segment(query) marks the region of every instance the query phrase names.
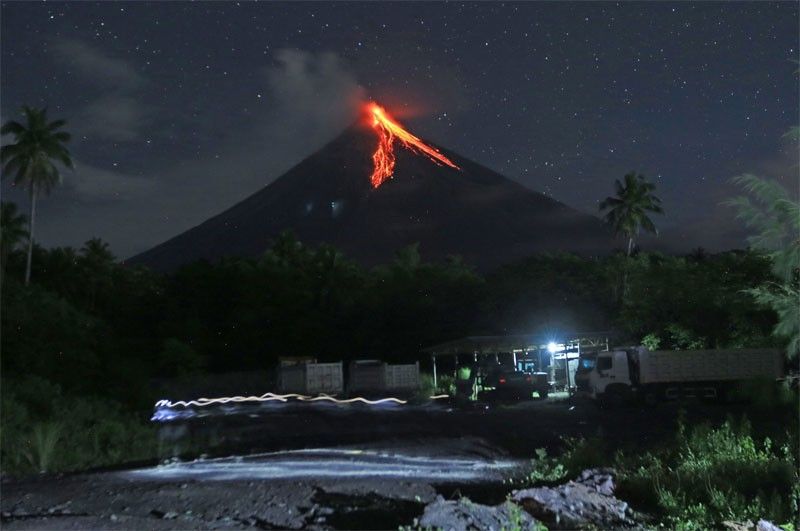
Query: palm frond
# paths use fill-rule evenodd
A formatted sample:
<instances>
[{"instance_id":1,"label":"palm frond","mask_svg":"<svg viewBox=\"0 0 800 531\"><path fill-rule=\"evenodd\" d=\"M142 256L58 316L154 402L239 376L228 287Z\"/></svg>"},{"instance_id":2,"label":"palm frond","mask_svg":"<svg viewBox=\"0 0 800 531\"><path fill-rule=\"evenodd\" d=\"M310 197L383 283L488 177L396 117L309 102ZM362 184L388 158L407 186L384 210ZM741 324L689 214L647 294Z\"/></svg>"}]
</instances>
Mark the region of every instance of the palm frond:
<instances>
[{"instance_id":1,"label":"palm frond","mask_svg":"<svg viewBox=\"0 0 800 531\"><path fill-rule=\"evenodd\" d=\"M46 128L47 131L53 131L62 127L66 125L67 121L63 119L59 119L49 123Z\"/></svg>"},{"instance_id":2,"label":"palm frond","mask_svg":"<svg viewBox=\"0 0 800 531\"><path fill-rule=\"evenodd\" d=\"M0 135L12 134L17 135L24 133L26 129L23 125L16 121L11 120L5 123L0 130Z\"/></svg>"}]
</instances>

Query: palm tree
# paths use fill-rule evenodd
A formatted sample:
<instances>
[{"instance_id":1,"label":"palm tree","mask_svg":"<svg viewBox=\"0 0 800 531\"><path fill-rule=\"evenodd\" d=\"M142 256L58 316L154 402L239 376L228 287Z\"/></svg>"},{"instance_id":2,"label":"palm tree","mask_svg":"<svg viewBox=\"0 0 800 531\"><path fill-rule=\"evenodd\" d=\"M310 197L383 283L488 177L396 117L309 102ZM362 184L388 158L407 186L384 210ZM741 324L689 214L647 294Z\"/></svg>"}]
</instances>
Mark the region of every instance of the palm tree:
<instances>
[{"instance_id":1,"label":"palm tree","mask_svg":"<svg viewBox=\"0 0 800 531\"><path fill-rule=\"evenodd\" d=\"M646 180L644 176L635 172L624 175L624 183L619 180L615 181L616 196L607 198L600 203L599 207L601 211L608 210L604 219L613 229L615 233L627 236L628 240L627 254L629 257L633 249L634 239L642 229L657 234L657 230L652 220L648 217L648 213L663 213L660 199L654 195L655 185Z\"/></svg>"},{"instance_id":2,"label":"palm tree","mask_svg":"<svg viewBox=\"0 0 800 531\"><path fill-rule=\"evenodd\" d=\"M8 202L3 202L0 206L0 286L2 283L4 276L8 258L12 252L16 249L20 242L27 238L28 234L26 230L27 221L24 215L18 213L16 204Z\"/></svg>"},{"instance_id":3,"label":"palm tree","mask_svg":"<svg viewBox=\"0 0 800 531\"><path fill-rule=\"evenodd\" d=\"M70 140L70 134L64 131L57 131L66 124L66 120L47 121L46 109L35 109L23 105L22 109L26 119L27 125L12 120L5 123L0 130L1 135L14 134L15 143L3 146L0 152L0 161L3 165L3 179L13 174L14 186L24 186L28 188L30 197L29 232L25 280L27 286L30 281L32 254L34 243L35 208L37 195L41 192L49 193L53 187L61 181L61 175L54 162L59 162L68 168L73 168L71 156L64 144Z\"/></svg>"},{"instance_id":4,"label":"palm tree","mask_svg":"<svg viewBox=\"0 0 800 531\"><path fill-rule=\"evenodd\" d=\"M99 238L92 238L86 242L80 251L81 256L91 264L103 267L111 264L114 262L115 258L110 249L108 243L104 242Z\"/></svg>"}]
</instances>

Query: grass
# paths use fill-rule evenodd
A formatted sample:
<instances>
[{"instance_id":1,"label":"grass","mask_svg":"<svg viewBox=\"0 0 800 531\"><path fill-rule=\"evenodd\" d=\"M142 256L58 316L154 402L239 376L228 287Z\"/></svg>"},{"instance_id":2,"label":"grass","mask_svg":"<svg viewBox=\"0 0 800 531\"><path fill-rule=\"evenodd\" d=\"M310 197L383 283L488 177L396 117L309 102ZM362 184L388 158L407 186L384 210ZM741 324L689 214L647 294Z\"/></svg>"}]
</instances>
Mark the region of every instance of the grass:
<instances>
[{"instance_id":1,"label":"grass","mask_svg":"<svg viewBox=\"0 0 800 531\"><path fill-rule=\"evenodd\" d=\"M675 439L654 450L635 452L611 451L600 438L566 440L566 450L557 457L551 457L542 449L537 450L530 474L525 480L528 485L556 484L575 477L584 469L601 466L613 466L617 471L617 495L641 511L653 514L664 528L691 531L722 527L724 521L747 522L762 519L785 524L788 528L797 523L800 494L797 437L787 433L782 444L777 444L767 437L761 438L754 436L749 422L744 418L737 422L730 420L718 426L703 424L689 428L681 421Z\"/></svg>"},{"instance_id":2,"label":"grass","mask_svg":"<svg viewBox=\"0 0 800 531\"><path fill-rule=\"evenodd\" d=\"M59 388L37 378L28 378L23 381L4 381L2 401L3 430L0 434L0 468L4 474L19 476L38 473L73 471L159 457L156 430L147 420L127 411L112 401L91 397L74 397L62 395Z\"/></svg>"},{"instance_id":3,"label":"grass","mask_svg":"<svg viewBox=\"0 0 800 531\"><path fill-rule=\"evenodd\" d=\"M58 444L62 434L62 425L57 422L50 421L46 422L38 422L33 426L31 435L27 445L23 444L19 448L32 468L42 473L48 471L52 466L57 449Z\"/></svg>"}]
</instances>

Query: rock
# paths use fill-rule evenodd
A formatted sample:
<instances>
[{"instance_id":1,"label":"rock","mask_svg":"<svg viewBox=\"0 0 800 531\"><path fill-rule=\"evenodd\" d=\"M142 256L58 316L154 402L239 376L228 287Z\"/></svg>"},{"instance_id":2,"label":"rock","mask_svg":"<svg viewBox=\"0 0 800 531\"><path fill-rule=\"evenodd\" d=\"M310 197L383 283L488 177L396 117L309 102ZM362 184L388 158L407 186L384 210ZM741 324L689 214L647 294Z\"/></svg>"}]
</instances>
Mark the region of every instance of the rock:
<instances>
[{"instance_id":1,"label":"rock","mask_svg":"<svg viewBox=\"0 0 800 531\"><path fill-rule=\"evenodd\" d=\"M754 525L752 521L739 522L735 521L723 521L722 524L723 528L727 531L753 531Z\"/></svg>"},{"instance_id":2,"label":"rock","mask_svg":"<svg viewBox=\"0 0 800 531\"><path fill-rule=\"evenodd\" d=\"M447 531L498 531L508 529L531 530L537 529L538 524L536 520L514 503L508 502L495 506L491 506L474 503L464 497L458 500L445 500L440 496L426 506L423 514L418 521L418 526L424 529L429 528Z\"/></svg>"},{"instance_id":3,"label":"rock","mask_svg":"<svg viewBox=\"0 0 800 531\"><path fill-rule=\"evenodd\" d=\"M329 494L339 494L356 497L364 497L375 496L389 500L406 501L422 503L430 503L436 499L436 491L430 484L414 482L386 482L364 481L350 481L320 487L322 491Z\"/></svg>"},{"instance_id":4,"label":"rock","mask_svg":"<svg viewBox=\"0 0 800 531\"><path fill-rule=\"evenodd\" d=\"M533 516L546 524L559 528L573 528L585 526L594 526L602 528L625 527L635 526L635 522L629 516L629 508L627 503L614 497L613 492L615 487L613 469L591 469L585 471L574 481L555 487L541 487L514 491L511 498Z\"/></svg>"},{"instance_id":5,"label":"rock","mask_svg":"<svg viewBox=\"0 0 800 531\"><path fill-rule=\"evenodd\" d=\"M771 522L761 519L757 523L756 531L782 531L780 528L776 526Z\"/></svg>"},{"instance_id":6,"label":"rock","mask_svg":"<svg viewBox=\"0 0 800 531\"><path fill-rule=\"evenodd\" d=\"M600 493L609 496L613 495L616 485L614 480L616 474L614 469L602 468L584 470L576 481L577 482L587 486L592 487Z\"/></svg>"}]
</instances>

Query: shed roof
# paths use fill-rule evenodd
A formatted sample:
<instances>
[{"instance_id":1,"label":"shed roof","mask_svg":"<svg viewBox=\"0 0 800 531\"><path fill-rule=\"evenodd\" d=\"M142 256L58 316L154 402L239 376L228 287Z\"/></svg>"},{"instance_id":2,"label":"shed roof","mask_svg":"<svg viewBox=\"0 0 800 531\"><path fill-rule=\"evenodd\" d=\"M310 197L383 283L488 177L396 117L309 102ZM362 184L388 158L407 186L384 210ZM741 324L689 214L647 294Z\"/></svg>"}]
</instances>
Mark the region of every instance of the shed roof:
<instances>
[{"instance_id":1,"label":"shed roof","mask_svg":"<svg viewBox=\"0 0 800 531\"><path fill-rule=\"evenodd\" d=\"M422 351L433 355L460 354L469 353L488 354L526 350L533 350L541 348L554 341L558 343L572 343L580 341L603 340L612 336L611 332L585 332L561 334L546 336L539 334L505 335L501 336L469 336L424 348Z\"/></svg>"}]
</instances>

